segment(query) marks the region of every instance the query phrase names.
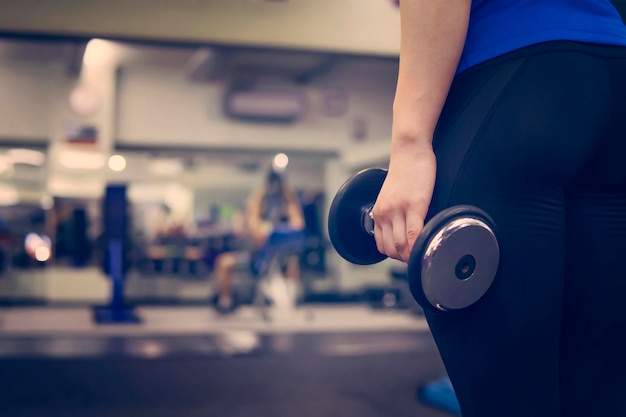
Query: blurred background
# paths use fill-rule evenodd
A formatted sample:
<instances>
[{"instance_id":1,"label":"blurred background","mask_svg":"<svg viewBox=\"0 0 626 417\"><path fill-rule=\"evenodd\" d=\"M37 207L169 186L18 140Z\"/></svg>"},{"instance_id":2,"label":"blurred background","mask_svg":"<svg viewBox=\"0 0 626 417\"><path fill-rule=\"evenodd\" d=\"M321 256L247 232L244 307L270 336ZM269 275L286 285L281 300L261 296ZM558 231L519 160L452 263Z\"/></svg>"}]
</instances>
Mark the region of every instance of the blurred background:
<instances>
[{"instance_id":1,"label":"blurred background","mask_svg":"<svg viewBox=\"0 0 626 417\"><path fill-rule=\"evenodd\" d=\"M267 416L405 416L445 416L455 411L419 401L420 386L446 375L420 309L407 293L405 265L389 260L367 267L347 264L330 247L326 229L330 202L345 179L366 167L387 165L392 105L398 67L399 12L390 0L110 0L74 1L0 0L0 359L0 416ZM243 261L237 265L231 287L236 301L226 314L217 307L216 259L223 253L239 250L236 220L270 168L279 172L296 195L305 220L305 242L298 256L299 272L297 305L288 311L258 300L259 278ZM120 257L111 256L111 241L121 242ZM626 11L626 2L614 3Z\"/></svg>"},{"instance_id":2,"label":"blurred background","mask_svg":"<svg viewBox=\"0 0 626 417\"><path fill-rule=\"evenodd\" d=\"M128 247L125 252L129 297L147 302L203 302L209 295L214 256L228 248L232 217L262 180L278 155L288 183L297 194L305 213L309 240L302 262L302 273L311 278L311 295L330 293L348 296L358 295L369 282L385 283L387 265L359 270L340 261L329 246L325 231L328 207L337 189L350 175L365 167L386 165L392 104L397 69L398 11L382 0L362 10L363 16L352 16L358 4L320 7L305 2L205 1L164 1L157 4L137 2L101 3L78 7L73 2L52 4L3 2L0 26L6 33L0 40L0 227L2 231L0 296L2 300L87 303L106 300L108 287L103 269L103 201L108 185L124 185L128 219ZM24 239L34 233L51 247L46 251L29 250ZM346 18L354 19L354 28L346 27ZM377 30L367 28L375 16Z\"/></svg>"}]
</instances>

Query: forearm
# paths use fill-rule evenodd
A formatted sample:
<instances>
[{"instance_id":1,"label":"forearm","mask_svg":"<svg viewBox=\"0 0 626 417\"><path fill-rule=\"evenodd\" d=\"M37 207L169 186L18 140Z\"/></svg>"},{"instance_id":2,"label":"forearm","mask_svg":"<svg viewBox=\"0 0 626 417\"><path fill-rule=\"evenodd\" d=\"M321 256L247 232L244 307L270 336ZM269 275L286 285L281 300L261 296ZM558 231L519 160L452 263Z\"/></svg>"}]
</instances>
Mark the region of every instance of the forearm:
<instances>
[{"instance_id":1,"label":"forearm","mask_svg":"<svg viewBox=\"0 0 626 417\"><path fill-rule=\"evenodd\" d=\"M285 191L283 194L287 203L287 209L289 220L289 224L291 228L298 229L303 229L305 226L304 217L301 205L298 199L293 192L289 191Z\"/></svg>"},{"instance_id":2,"label":"forearm","mask_svg":"<svg viewBox=\"0 0 626 417\"><path fill-rule=\"evenodd\" d=\"M249 232L253 235L257 233L260 228L261 219L260 214L260 199L256 192L246 201L246 219Z\"/></svg>"},{"instance_id":3,"label":"forearm","mask_svg":"<svg viewBox=\"0 0 626 417\"><path fill-rule=\"evenodd\" d=\"M445 101L462 52L467 30L471 0L402 0L400 4L401 22L401 38L400 61L397 88L393 108L392 156L424 147L430 147L435 127Z\"/></svg>"},{"instance_id":4,"label":"forearm","mask_svg":"<svg viewBox=\"0 0 626 417\"><path fill-rule=\"evenodd\" d=\"M300 229L304 229L305 225L304 218L301 208L297 205L293 205L288 209L289 215L289 223L292 228L300 230Z\"/></svg>"}]
</instances>

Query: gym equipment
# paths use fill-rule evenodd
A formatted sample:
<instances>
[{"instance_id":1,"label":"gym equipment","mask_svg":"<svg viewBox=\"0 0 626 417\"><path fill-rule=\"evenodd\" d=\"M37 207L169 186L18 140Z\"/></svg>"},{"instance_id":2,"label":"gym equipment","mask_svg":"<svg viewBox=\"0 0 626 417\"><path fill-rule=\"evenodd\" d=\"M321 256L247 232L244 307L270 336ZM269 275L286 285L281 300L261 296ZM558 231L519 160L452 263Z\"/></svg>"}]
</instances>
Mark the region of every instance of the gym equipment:
<instances>
[{"instance_id":1,"label":"gym equipment","mask_svg":"<svg viewBox=\"0 0 626 417\"><path fill-rule=\"evenodd\" d=\"M93 319L98 324L141 324L141 319L135 312L133 306L127 304L124 293L125 257L128 235L128 222L126 186L122 185L109 185L106 189L103 205L103 225L106 256L105 271L110 277L111 289L111 297L108 305L93 306Z\"/></svg>"},{"instance_id":2,"label":"gym equipment","mask_svg":"<svg viewBox=\"0 0 626 417\"><path fill-rule=\"evenodd\" d=\"M481 209L468 205L460 205L445 209L428 221L418 237L412 250L408 264L408 281L412 295L423 308L438 311L455 311L469 307L483 296L493 283L499 264L499 247L493 220ZM352 263L360 265L370 265L385 260L386 256L378 252L374 237L374 222L372 211L374 204L386 177L387 171L379 168L371 168L360 171L341 186L332 202L329 214L328 229L331 242L340 256Z\"/></svg>"},{"instance_id":3,"label":"gym equipment","mask_svg":"<svg viewBox=\"0 0 626 417\"><path fill-rule=\"evenodd\" d=\"M71 231L72 235L71 246L71 255L72 265L79 268L86 266L91 255L91 251L90 242L87 233L88 225L89 221L87 213L84 208L75 208L72 213L72 226Z\"/></svg>"},{"instance_id":4,"label":"gym equipment","mask_svg":"<svg viewBox=\"0 0 626 417\"><path fill-rule=\"evenodd\" d=\"M461 412L459 403L451 383L450 379L446 376L428 383L418 389L418 398L422 403L449 413L454 415L461 416Z\"/></svg>"}]
</instances>

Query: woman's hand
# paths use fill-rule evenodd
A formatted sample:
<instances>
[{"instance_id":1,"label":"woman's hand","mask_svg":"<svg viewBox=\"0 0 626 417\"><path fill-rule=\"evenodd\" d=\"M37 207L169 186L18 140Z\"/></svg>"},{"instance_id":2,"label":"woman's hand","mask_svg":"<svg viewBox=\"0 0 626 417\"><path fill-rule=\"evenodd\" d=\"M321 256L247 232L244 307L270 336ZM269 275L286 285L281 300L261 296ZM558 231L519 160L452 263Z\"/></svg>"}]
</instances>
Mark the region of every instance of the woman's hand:
<instances>
[{"instance_id":1,"label":"woman's hand","mask_svg":"<svg viewBox=\"0 0 626 417\"><path fill-rule=\"evenodd\" d=\"M374 234L378 250L389 257L403 261L408 262L414 243L423 227L432 196L436 173L436 158L431 146L425 146L420 149L393 154L390 163L388 174L379 194L373 210L375 226Z\"/></svg>"}]
</instances>

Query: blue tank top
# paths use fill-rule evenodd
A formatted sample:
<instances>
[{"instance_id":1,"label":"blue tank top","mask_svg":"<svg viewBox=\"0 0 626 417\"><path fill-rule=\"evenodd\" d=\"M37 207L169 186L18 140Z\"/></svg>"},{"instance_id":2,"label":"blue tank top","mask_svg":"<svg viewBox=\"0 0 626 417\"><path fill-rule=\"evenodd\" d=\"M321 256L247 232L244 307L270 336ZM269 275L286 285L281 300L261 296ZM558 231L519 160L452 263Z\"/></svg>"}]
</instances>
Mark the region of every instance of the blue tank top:
<instances>
[{"instance_id":1,"label":"blue tank top","mask_svg":"<svg viewBox=\"0 0 626 417\"><path fill-rule=\"evenodd\" d=\"M543 42L561 40L626 46L626 28L618 12L609 0L472 0L470 20L466 42L457 73L495 57L519 48Z\"/></svg>"}]
</instances>

